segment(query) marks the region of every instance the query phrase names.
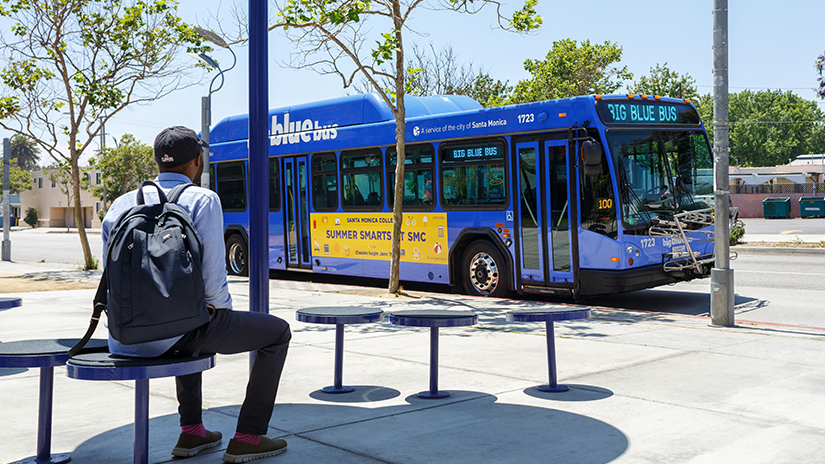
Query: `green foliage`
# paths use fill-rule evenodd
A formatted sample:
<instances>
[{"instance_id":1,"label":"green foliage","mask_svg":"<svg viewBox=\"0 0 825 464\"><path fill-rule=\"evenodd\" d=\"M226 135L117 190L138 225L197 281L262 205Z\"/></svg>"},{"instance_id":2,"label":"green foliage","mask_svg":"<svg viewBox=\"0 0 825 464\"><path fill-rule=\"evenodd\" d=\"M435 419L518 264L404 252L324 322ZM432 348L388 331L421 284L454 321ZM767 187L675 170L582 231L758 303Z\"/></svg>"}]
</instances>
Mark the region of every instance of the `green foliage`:
<instances>
[{"instance_id":1,"label":"green foliage","mask_svg":"<svg viewBox=\"0 0 825 464\"><path fill-rule=\"evenodd\" d=\"M464 94L474 99L486 108L505 105L510 97L513 90L508 81L494 80L488 73L479 73L473 81L471 85Z\"/></svg>"},{"instance_id":2,"label":"green foliage","mask_svg":"<svg viewBox=\"0 0 825 464\"><path fill-rule=\"evenodd\" d=\"M591 94L609 94L622 87L624 80L632 79L633 75L626 66L618 68L622 55L622 48L608 41L602 44L591 45L588 39L580 44L575 40L564 39L554 43L544 60L526 60L524 64L525 70L531 74L531 78L519 82L515 87L512 95L508 100L508 104L523 103Z\"/></svg>"},{"instance_id":3,"label":"green foliage","mask_svg":"<svg viewBox=\"0 0 825 464\"><path fill-rule=\"evenodd\" d=\"M158 168L155 162L152 147L142 143L134 138L132 134L126 134L121 138L119 146L115 149L107 148L89 161L90 165L99 170L103 181L106 186L108 198L106 200L109 204L121 195L138 187L143 180L152 179L158 175ZM91 186L87 189L96 197L103 200L103 184Z\"/></svg>"},{"instance_id":4,"label":"green foliage","mask_svg":"<svg viewBox=\"0 0 825 464\"><path fill-rule=\"evenodd\" d=\"M820 76L817 80L818 82L818 87L815 91L820 98L825 99L825 77L822 75L825 70L825 53L822 54L820 54L815 62L815 66Z\"/></svg>"},{"instance_id":5,"label":"green foliage","mask_svg":"<svg viewBox=\"0 0 825 464\"><path fill-rule=\"evenodd\" d=\"M745 233L745 227L734 227L730 229L729 244L732 246L742 243L742 239Z\"/></svg>"},{"instance_id":6,"label":"green foliage","mask_svg":"<svg viewBox=\"0 0 825 464\"><path fill-rule=\"evenodd\" d=\"M84 151L93 143L106 121L129 105L153 101L190 84L186 75L196 69L182 57L184 51L203 53L211 51L192 27L177 17L178 2L173 0L0 0L0 18L14 26L0 37L0 127L35 140L65 172L79 171L79 161ZM92 255L80 216L80 208L75 208L78 229L87 267L91 265ZM65 192L71 204L72 192L80 189L79 179L70 182Z\"/></svg>"},{"instance_id":7,"label":"green foliage","mask_svg":"<svg viewBox=\"0 0 825 464\"><path fill-rule=\"evenodd\" d=\"M817 107L817 103L802 98L790 91L773 90L755 91L747 90L729 95L729 105L731 164L743 166L772 166L786 164L800 154L825 153L825 113ZM713 101L710 94L700 98L696 106L704 122L711 141L713 136Z\"/></svg>"},{"instance_id":8,"label":"green foliage","mask_svg":"<svg viewBox=\"0 0 825 464\"><path fill-rule=\"evenodd\" d=\"M15 158L11 159L9 172L10 184L10 194L18 194L24 191L32 189L32 178L29 171L21 169L17 164L18 160Z\"/></svg>"},{"instance_id":9,"label":"green foliage","mask_svg":"<svg viewBox=\"0 0 825 464\"><path fill-rule=\"evenodd\" d=\"M37 225L38 217L39 217L39 213L38 209L33 207L29 207L26 211L26 216L25 214L24 222L34 229Z\"/></svg>"},{"instance_id":10,"label":"green foliage","mask_svg":"<svg viewBox=\"0 0 825 464\"><path fill-rule=\"evenodd\" d=\"M630 86L630 92L636 94L641 94L656 95L676 98L693 99L697 98L698 94L695 80L688 74L681 75L670 69L665 62L663 65L658 64L654 67L650 67L650 75L640 77L639 81Z\"/></svg>"},{"instance_id":11,"label":"green foliage","mask_svg":"<svg viewBox=\"0 0 825 464\"><path fill-rule=\"evenodd\" d=\"M20 135L15 135L10 139L11 158L17 158L17 164L21 169L28 170L33 170L37 169L40 158L40 149L35 141Z\"/></svg>"}]
</instances>

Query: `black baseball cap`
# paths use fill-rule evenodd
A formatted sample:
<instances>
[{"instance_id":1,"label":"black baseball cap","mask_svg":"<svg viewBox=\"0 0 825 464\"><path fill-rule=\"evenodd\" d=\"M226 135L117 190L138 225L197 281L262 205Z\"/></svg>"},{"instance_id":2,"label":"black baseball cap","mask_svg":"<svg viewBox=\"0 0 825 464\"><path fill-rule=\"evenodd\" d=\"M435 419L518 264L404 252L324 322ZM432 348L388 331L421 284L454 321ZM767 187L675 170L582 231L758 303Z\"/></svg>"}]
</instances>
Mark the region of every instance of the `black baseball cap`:
<instances>
[{"instance_id":1,"label":"black baseball cap","mask_svg":"<svg viewBox=\"0 0 825 464\"><path fill-rule=\"evenodd\" d=\"M156 137L154 144L154 153L155 159L158 165L164 167L172 167L184 164L196 158L201 152L204 147L210 146L204 141L191 129L181 126L172 126L161 131Z\"/></svg>"}]
</instances>

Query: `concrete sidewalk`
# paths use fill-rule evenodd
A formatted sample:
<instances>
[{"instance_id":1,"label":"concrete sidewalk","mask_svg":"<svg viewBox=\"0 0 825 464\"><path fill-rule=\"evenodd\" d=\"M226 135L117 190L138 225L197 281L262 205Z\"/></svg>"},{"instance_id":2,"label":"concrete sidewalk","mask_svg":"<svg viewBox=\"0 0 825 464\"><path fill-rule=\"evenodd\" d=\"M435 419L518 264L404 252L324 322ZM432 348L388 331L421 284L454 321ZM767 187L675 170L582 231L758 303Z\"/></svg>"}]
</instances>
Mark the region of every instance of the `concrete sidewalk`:
<instances>
[{"instance_id":1,"label":"concrete sidewalk","mask_svg":"<svg viewBox=\"0 0 825 464\"><path fill-rule=\"evenodd\" d=\"M420 299L380 297L380 291L337 285L271 281L270 312L291 322L293 339L268 436L285 438L290 445L286 453L254 463L442 463L771 462L817 462L825 455L825 400L825 331L773 325L748 325L735 328L711 328L705 318L665 314L637 313L594 308L594 319L556 323L556 340L559 381L572 387L566 394L539 393L535 387L548 380L544 325L507 323L504 314L509 309L543 306L547 303L424 293ZM133 382L93 382L68 379L63 368L55 369L53 453L71 453L73 463L132 463ZM356 387L355 393L333 396L318 391L332 382L334 326L297 323L294 310L314 306L371 306L385 310L439 308L472 309L481 316L477 327L441 329L439 387L453 394L445 400L420 400L414 394L428 388L429 337L426 329L391 326L388 321L346 327L344 383ZM87 326L94 289L20 294L24 306L0 312L0 341L81 336ZM13 462L36 454L38 370L0 370L0 463ZM205 427L224 433L224 445L185 462L218 464L234 428L247 380L248 356L218 356L216 368L204 373ZM173 379L151 381L150 462L168 462L179 431ZM243 278L230 282L236 310L248 308L248 286ZM0 273L28 273L19 263L1 263Z\"/></svg>"}]
</instances>

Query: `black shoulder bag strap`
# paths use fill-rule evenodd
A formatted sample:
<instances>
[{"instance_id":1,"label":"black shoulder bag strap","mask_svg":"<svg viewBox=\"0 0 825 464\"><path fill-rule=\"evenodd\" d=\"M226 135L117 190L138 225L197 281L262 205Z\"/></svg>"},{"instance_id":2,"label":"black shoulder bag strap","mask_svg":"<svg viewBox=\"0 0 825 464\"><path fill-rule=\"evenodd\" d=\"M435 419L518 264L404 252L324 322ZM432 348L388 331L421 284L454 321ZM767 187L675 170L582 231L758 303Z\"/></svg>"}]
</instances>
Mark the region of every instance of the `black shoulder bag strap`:
<instances>
[{"instance_id":1,"label":"black shoulder bag strap","mask_svg":"<svg viewBox=\"0 0 825 464\"><path fill-rule=\"evenodd\" d=\"M75 346L70 349L68 353L70 357L77 355L91 338L96 329L102 313L106 308L107 300L108 283L107 276L107 271L104 269L98 289L94 299L94 304L93 313L91 318L89 327L83 337Z\"/></svg>"},{"instance_id":2,"label":"black shoulder bag strap","mask_svg":"<svg viewBox=\"0 0 825 464\"><path fill-rule=\"evenodd\" d=\"M183 191L187 188L195 184L189 183L183 183L185 184L180 184L171 189L167 197L167 201L173 203L177 203L178 200Z\"/></svg>"}]
</instances>

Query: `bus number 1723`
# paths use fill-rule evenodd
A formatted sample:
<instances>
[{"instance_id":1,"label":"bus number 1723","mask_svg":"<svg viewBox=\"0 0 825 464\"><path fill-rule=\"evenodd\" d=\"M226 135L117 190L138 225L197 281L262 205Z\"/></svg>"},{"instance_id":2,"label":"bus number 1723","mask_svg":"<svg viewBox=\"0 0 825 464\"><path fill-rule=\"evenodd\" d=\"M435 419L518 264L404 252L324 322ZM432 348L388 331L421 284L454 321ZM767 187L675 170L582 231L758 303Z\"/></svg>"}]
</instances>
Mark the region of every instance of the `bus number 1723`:
<instances>
[{"instance_id":1,"label":"bus number 1723","mask_svg":"<svg viewBox=\"0 0 825 464\"><path fill-rule=\"evenodd\" d=\"M535 121L535 116L532 112L528 114L522 114L518 115L518 119L519 123L530 123Z\"/></svg>"}]
</instances>

